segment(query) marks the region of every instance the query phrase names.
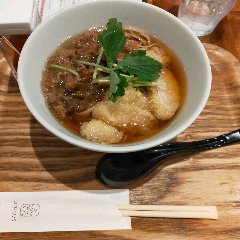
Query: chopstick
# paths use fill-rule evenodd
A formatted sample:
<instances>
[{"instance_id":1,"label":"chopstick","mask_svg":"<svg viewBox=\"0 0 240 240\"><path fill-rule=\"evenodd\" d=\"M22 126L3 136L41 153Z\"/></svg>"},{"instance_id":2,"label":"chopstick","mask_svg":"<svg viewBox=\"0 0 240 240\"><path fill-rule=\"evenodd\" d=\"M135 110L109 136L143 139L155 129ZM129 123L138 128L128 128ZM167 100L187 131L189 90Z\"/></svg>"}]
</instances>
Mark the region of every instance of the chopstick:
<instances>
[{"instance_id":1,"label":"chopstick","mask_svg":"<svg viewBox=\"0 0 240 240\"><path fill-rule=\"evenodd\" d=\"M20 53L13 45L5 36L1 36L2 38L8 46L12 49L20 56Z\"/></svg>"},{"instance_id":2,"label":"chopstick","mask_svg":"<svg viewBox=\"0 0 240 240\"><path fill-rule=\"evenodd\" d=\"M117 205L118 209L119 209L123 216L142 217L152 217L173 218L185 218L206 219L218 219L218 214L216 206L190 206L168 205Z\"/></svg>"},{"instance_id":3,"label":"chopstick","mask_svg":"<svg viewBox=\"0 0 240 240\"><path fill-rule=\"evenodd\" d=\"M9 66L11 70L11 72L15 79L17 80L17 72L15 68L10 60L6 51L4 48L3 43L4 40L1 36L0 39L0 53L1 51L3 55Z\"/></svg>"}]
</instances>

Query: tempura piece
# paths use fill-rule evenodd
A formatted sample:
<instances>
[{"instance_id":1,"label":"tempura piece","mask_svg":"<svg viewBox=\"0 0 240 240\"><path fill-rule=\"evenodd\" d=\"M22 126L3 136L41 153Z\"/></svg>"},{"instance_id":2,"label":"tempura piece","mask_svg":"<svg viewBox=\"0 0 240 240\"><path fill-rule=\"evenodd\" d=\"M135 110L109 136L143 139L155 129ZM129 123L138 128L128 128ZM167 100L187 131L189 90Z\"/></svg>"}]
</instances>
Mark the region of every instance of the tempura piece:
<instances>
[{"instance_id":1,"label":"tempura piece","mask_svg":"<svg viewBox=\"0 0 240 240\"><path fill-rule=\"evenodd\" d=\"M117 102L119 104L129 104L133 106L138 107L142 109L148 109L148 100L147 96L145 96L142 92L131 86L129 86L125 89L125 93L124 97L120 97Z\"/></svg>"},{"instance_id":2,"label":"tempura piece","mask_svg":"<svg viewBox=\"0 0 240 240\"><path fill-rule=\"evenodd\" d=\"M180 91L178 83L171 71L167 69L164 69L161 74L159 78L155 81L163 84L163 86L157 87L150 87L148 88L148 92L149 104L150 110L155 117L162 120L167 120L173 117L180 105Z\"/></svg>"},{"instance_id":3,"label":"tempura piece","mask_svg":"<svg viewBox=\"0 0 240 240\"><path fill-rule=\"evenodd\" d=\"M148 56L156 60L162 64L163 64L165 68L166 67L170 64L171 60L170 58L164 49L156 46L153 47L146 51L147 56Z\"/></svg>"},{"instance_id":4,"label":"tempura piece","mask_svg":"<svg viewBox=\"0 0 240 240\"><path fill-rule=\"evenodd\" d=\"M148 99L144 95L144 94L137 90L133 88L129 88L126 93L126 95L120 98L114 103L109 100L100 102L96 104L92 112L93 117L104 122L113 126L127 134L143 134L153 128L156 123L156 118L152 115L148 109Z\"/></svg>"},{"instance_id":5,"label":"tempura piece","mask_svg":"<svg viewBox=\"0 0 240 240\"><path fill-rule=\"evenodd\" d=\"M122 141L124 137L124 133L113 127L103 122L98 120L93 119L89 122L87 122L82 125L80 129L80 135L85 138L91 141L100 143L109 144L114 144L118 143Z\"/></svg>"}]
</instances>

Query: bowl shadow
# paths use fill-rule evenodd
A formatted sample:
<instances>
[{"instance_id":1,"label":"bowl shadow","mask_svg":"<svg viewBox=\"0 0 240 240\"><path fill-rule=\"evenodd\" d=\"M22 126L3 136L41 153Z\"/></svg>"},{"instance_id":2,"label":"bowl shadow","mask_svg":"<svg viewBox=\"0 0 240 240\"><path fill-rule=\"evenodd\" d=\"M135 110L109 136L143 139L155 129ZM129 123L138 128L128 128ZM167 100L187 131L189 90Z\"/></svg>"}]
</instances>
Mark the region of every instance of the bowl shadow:
<instances>
[{"instance_id":1,"label":"bowl shadow","mask_svg":"<svg viewBox=\"0 0 240 240\"><path fill-rule=\"evenodd\" d=\"M30 121L30 134L31 138L32 146L37 157L40 162L45 169L49 173L59 182L73 189L102 189L107 188L96 180L95 173L95 167L98 161L103 155L103 153L99 153L83 149L65 142L52 134L41 125L37 121L33 116Z\"/></svg>"}]
</instances>

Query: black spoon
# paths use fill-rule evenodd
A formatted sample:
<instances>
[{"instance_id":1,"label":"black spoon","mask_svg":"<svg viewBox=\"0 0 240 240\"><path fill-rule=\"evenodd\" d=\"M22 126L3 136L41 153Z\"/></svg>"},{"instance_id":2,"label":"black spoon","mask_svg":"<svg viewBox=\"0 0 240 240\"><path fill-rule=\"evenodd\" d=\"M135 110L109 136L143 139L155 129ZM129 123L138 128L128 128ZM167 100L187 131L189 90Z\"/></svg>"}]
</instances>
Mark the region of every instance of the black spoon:
<instances>
[{"instance_id":1,"label":"black spoon","mask_svg":"<svg viewBox=\"0 0 240 240\"><path fill-rule=\"evenodd\" d=\"M137 152L130 153L114 154L106 154L98 163L96 167L96 175L97 179L103 183L112 187L125 187L133 183L147 175L160 165L162 161L166 158L175 154L202 151L221 147L238 142L240 142L240 129L217 137L199 141L187 142L176 142L163 144L150 149L145 150Z\"/></svg>"}]
</instances>

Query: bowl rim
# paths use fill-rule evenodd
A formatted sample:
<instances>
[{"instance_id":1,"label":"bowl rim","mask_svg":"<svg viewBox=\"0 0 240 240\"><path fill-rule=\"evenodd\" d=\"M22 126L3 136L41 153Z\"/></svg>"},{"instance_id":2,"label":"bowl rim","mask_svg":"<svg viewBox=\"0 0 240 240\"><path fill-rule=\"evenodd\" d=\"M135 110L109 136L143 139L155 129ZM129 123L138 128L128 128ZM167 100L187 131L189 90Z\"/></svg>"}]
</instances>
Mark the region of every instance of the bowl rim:
<instances>
[{"instance_id":1,"label":"bowl rim","mask_svg":"<svg viewBox=\"0 0 240 240\"><path fill-rule=\"evenodd\" d=\"M63 15L71 11L72 8L64 9L50 17L44 22L37 27L29 37L26 42L23 48L19 59L18 74L18 81L21 94L24 101L30 111L39 123L56 136L63 140L76 146L84 148L90 150L100 152L116 153L133 152L143 150L153 147L166 142L172 139L178 135L192 124L200 114L205 106L209 96L211 88L211 81L212 79L210 63L206 52L201 42L191 31L183 22L173 15L165 10L153 5L147 3L135 1L123 0L102 0L98 1L94 0L88 0L90 1L85 1L73 7L74 8L80 8L85 5L105 3L109 4L109 2L115 3L119 3L125 1L124 4L128 4L141 5L147 8L151 11L157 11L162 14L166 15L176 22L181 25L182 28L191 35L193 39L198 45L201 50L201 54L204 59L205 67L207 76L206 85L203 97L199 105L187 120L176 130L169 133L164 137L160 137L156 139L152 139L147 142L136 142L135 144L127 145L111 145L95 143L81 138L77 140L63 133L59 130L55 128L41 117L41 115L37 112L32 104L24 87L24 81L20 80L24 78L24 74L22 70L23 61L25 54L27 48L30 43L41 30L41 29L46 27L56 16Z\"/></svg>"}]
</instances>

